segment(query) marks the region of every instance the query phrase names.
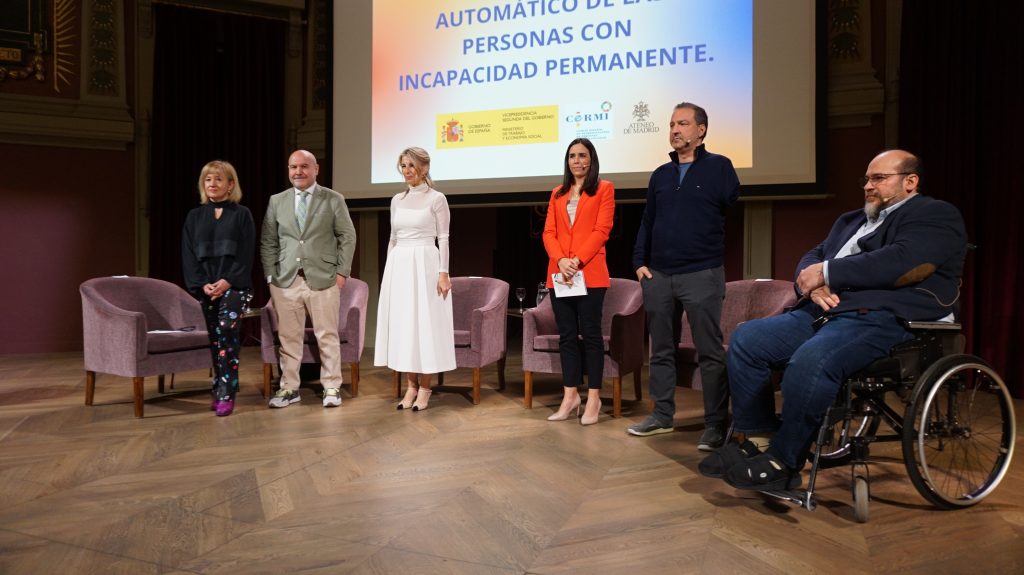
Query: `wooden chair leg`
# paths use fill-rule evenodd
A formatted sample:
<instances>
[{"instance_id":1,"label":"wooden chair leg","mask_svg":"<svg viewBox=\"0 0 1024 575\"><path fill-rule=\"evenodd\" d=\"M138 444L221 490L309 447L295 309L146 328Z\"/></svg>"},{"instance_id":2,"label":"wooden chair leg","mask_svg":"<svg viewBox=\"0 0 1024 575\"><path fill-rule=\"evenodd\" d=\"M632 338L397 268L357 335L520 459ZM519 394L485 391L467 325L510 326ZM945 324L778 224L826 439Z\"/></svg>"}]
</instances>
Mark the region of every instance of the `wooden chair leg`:
<instances>
[{"instance_id":1,"label":"wooden chair leg","mask_svg":"<svg viewBox=\"0 0 1024 575\"><path fill-rule=\"evenodd\" d=\"M395 371L394 374L394 395L395 399L399 399L401 396L401 376L402 376L401 372Z\"/></svg>"},{"instance_id":2,"label":"wooden chair leg","mask_svg":"<svg viewBox=\"0 0 1024 575\"><path fill-rule=\"evenodd\" d=\"M474 406L480 404L481 373L481 368L473 368L473 385L472 398Z\"/></svg>"},{"instance_id":3,"label":"wooden chair leg","mask_svg":"<svg viewBox=\"0 0 1024 575\"><path fill-rule=\"evenodd\" d=\"M85 392L85 405L91 406L93 403L95 384L95 379L96 375L94 371L86 371Z\"/></svg>"},{"instance_id":4,"label":"wooden chair leg","mask_svg":"<svg viewBox=\"0 0 1024 575\"><path fill-rule=\"evenodd\" d=\"M351 363L350 374L351 387L351 391L352 397L356 397L358 394L359 376L360 374L359 369L359 365L358 361L356 361Z\"/></svg>"},{"instance_id":5,"label":"wooden chair leg","mask_svg":"<svg viewBox=\"0 0 1024 575\"><path fill-rule=\"evenodd\" d=\"M175 389L174 383L175 381L175 372L174 374L172 371L170 380L169 387L171 390Z\"/></svg>"},{"instance_id":6,"label":"wooden chair leg","mask_svg":"<svg viewBox=\"0 0 1024 575\"><path fill-rule=\"evenodd\" d=\"M143 418L143 387L144 377L133 377L133 390L134 414L136 418Z\"/></svg>"},{"instance_id":7,"label":"wooden chair leg","mask_svg":"<svg viewBox=\"0 0 1024 575\"><path fill-rule=\"evenodd\" d=\"M499 389L500 391L504 391L506 387L505 374L506 361L506 357L502 356L497 362Z\"/></svg>"},{"instance_id":8,"label":"wooden chair leg","mask_svg":"<svg viewBox=\"0 0 1024 575\"><path fill-rule=\"evenodd\" d=\"M439 386L443 386L444 384L444 372L439 372L437 375L436 385Z\"/></svg>"},{"instance_id":9,"label":"wooden chair leg","mask_svg":"<svg viewBox=\"0 0 1024 575\"><path fill-rule=\"evenodd\" d=\"M532 409L533 381L533 376L531 371L524 371L524 407L528 409Z\"/></svg>"},{"instance_id":10,"label":"wooden chair leg","mask_svg":"<svg viewBox=\"0 0 1024 575\"><path fill-rule=\"evenodd\" d=\"M165 393L165 378L164 374L160 374L158 377L158 393L163 394Z\"/></svg>"},{"instance_id":11,"label":"wooden chair leg","mask_svg":"<svg viewBox=\"0 0 1024 575\"><path fill-rule=\"evenodd\" d=\"M613 417L617 418L621 416L621 395L622 397L621 381L621 377L613 377Z\"/></svg>"},{"instance_id":12,"label":"wooden chair leg","mask_svg":"<svg viewBox=\"0 0 1024 575\"><path fill-rule=\"evenodd\" d=\"M634 379L634 384L635 398L638 402L642 400L642 392L641 373L641 369L639 368L633 373Z\"/></svg>"},{"instance_id":13,"label":"wooden chair leg","mask_svg":"<svg viewBox=\"0 0 1024 575\"><path fill-rule=\"evenodd\" d=\"M263 394L264 398L269 399L271 392L271 383L273 371L273 366L269 363L263 363Z\"/></svg>"}]
</instances>

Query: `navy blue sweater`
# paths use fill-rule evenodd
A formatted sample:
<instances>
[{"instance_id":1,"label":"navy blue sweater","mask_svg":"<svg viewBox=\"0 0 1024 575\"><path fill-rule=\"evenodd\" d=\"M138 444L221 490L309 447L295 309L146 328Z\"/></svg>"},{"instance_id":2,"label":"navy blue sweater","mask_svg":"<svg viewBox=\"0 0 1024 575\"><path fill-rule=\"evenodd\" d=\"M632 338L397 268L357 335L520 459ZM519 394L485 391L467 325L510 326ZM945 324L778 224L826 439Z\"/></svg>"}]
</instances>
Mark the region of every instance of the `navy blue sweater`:
<instances>
[{"instance_id":1,"label":"navy blue sweater","mask_svg":"<svg viewBox=\"0 0 1024 575\"><path fill-rule=\"evenodd\" d=\"M724 156L708 152L703 144L695 150L695 158L680 185L678 181L678 155L674 151L669 154L671 161L657 168L651 175L646 198L646 204L633 253L633 269L645 266L666 274L690 273L723 266L726 210L734 204L739 194L740 182L731 161Z\"/></svg>"}]
</instances>

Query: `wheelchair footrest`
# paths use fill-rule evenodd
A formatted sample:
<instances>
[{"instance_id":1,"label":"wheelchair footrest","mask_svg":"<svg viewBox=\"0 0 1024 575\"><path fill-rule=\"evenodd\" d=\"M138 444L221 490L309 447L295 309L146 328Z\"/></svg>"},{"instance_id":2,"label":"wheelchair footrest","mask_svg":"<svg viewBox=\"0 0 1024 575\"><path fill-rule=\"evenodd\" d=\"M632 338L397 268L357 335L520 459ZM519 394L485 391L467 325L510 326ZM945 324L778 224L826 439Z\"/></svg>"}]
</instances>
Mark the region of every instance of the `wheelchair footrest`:
<instances>
[{"instance_id":1,"label":"wheelchair footrest","mask_svg":"<svg viewBox=\"0 0 1024 575\"><path fill-rule=\"evenodd\" d=\"M800 489L792 490L767 490L758 492L770 497L791 503L811 511L815 510L817 503L813 495L806 490Z\"/></svg>"}]
</instances>

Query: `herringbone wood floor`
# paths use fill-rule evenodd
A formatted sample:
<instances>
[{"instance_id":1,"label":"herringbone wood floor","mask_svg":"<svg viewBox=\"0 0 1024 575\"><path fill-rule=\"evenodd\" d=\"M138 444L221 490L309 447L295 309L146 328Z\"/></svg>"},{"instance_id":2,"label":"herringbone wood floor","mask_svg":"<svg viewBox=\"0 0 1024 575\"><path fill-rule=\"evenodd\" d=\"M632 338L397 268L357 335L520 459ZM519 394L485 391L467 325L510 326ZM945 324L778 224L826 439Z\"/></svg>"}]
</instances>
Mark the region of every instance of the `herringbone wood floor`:
<instances>
[{"instance_id":1,"label":"herringbone wood floor","mask_svg":"<svg viewBox=\"0 0 1024 575\"><path fill-rule=\"evenodd\" d=\"M94 407L83 406L84 382L80 354L0 357L0 574L127 573L470 573L1024 573L1024 505L1020 496L1024 475L1021 453L1000 488L983 503L966 510L941 513L913 491L899 458L891 457L872 467L871 521L865 525L854 522L846 468L826 471L819 484L820 507L812 513L736 490L698 474L699 392L678 389L677 433L646 438L628 437L623 428L648 413L647 403L624 402L625 417L584 428L572 421L549 424L545 419L557 405L561 387L555 377L538 377L534 410L524 410L518 357L509 358L507 391L494 391L494 371L486 372L481 406L473 406L462 393L437 393L424 413L394 411L389 373L364 363L359 396L332 410L321 409L315 385L302 390L302 402L282 410L268 410L259 391L261 369L256 348L246 348L238 412L218 419L208 410L206 372L178 374L174 393L158 397L155 380L147 380L146 418L133 419L129 380L100 375ZM469 371L448 374L448 385L468 384ZM1024 405L1015 403L1019 421Z\"/></svg>"}]
</instances>

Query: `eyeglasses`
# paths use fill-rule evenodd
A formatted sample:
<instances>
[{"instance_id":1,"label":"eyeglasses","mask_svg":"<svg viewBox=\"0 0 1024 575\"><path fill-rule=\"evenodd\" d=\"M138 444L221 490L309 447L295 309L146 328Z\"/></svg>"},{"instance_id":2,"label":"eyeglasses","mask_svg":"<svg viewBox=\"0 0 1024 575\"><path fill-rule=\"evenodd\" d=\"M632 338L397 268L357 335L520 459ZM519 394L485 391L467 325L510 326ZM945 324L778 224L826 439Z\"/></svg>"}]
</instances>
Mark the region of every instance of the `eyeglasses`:
<instances>
[{"instance_id":1,"label":"eyeglasses","mask_svg":"<svg viewBox=\"0 0 1024 575\"><path fill-rule=\"evenodd\" d=\"M874 174L861 177L859 181L862 186L870 182L874 185L879 184L890 177L898 175L904 175L902 176L913 174L913 172L900 172L898 173L892 173Z\"/></svg>"}]
</instances>

